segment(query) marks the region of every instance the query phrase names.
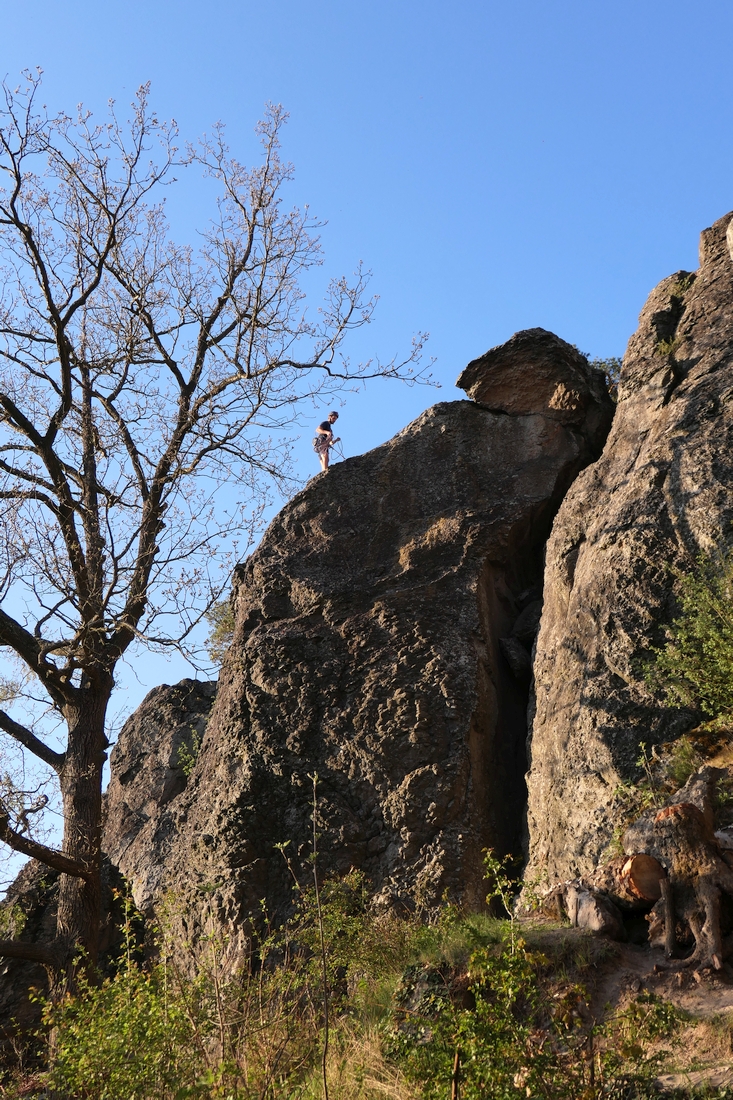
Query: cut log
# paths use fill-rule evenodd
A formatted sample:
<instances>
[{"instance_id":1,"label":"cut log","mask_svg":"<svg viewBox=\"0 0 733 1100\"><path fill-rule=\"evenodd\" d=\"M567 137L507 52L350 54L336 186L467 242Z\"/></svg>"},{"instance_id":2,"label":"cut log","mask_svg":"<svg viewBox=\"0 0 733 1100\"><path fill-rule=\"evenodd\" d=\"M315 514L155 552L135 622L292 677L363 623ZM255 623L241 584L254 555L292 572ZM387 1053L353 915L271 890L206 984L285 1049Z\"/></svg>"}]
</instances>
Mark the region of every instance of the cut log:
<instances>
[{"instance_id":1,"label":"cut log","mask_svg":"<svg viewBox=\"0 0 733 1100\"><path fill-rule=\"evenodd\" d=\"M666 877L666 871L659 861L653 857L646 854L635 854L628 858L623 865L621 871L622 886L634 897L646 902L657 902L662 895L662 882Z\"/></svg>"},{"instance_id":2,"label":"cut log","mask_svg":"<svg viewBox=\"0 0 733 1100\"><path fill-rule=\"evenodd\" d=\"M637 853L615 859L597 869L589 879L590 886L606 894L624 911L632 911L647 910L649 906L661 897L660 881L666 876L666 870L658 860L646 853Z\"/></svg>"}]
</instances>

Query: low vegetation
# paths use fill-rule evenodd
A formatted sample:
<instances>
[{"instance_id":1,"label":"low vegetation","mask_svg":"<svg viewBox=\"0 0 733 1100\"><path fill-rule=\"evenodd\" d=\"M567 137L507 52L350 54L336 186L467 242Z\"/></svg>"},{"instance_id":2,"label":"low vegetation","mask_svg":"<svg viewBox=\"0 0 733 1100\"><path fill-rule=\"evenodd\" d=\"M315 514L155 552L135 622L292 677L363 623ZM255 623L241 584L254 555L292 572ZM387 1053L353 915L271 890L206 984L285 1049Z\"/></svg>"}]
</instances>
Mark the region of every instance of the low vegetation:
<instances>
[{"instance_id":1,"label":"low vegetation","mask_svg":"<svg viewBox=\"0 0 733 1100\"><path fill-rule=\"evenodd\" d=\"M163 925L141 945L138 918L128 902L124 944L115 972L103 982L84 976L74 995L44 1005L43 1024L26 1062L7 1070L0 1095L93 1100L255 1100L317 1100L474 1100L537 1097L547 1100L635 1100L661 1095L658 1077L664 1070L687 1082L663 1095L733 1098L731 1089L692 1088L685 1074L697 1069L694 1050L731 1048L729 1020L690 1020L666 999L641 988L617 996L612 1004L599 1003L599 976L614 966L613 947L578 931L514 918L514 885L504 864L487 855L487 912L467 916L446 902L428 923L415 915L373 910L366 879L355 870L341 880L303 887L294 874L294 911L287 923L272 928L265 913L234 978L225 962L230 945L219 929L184 946ZM649 671L649 684L670 704L698 711L704 723L671 745L640 749L638 783L617 792L622 815L629 820L682 786L706 759L721 760L729 750L733 704L733 554L702 557L692 575L679 577L680 611ZM224 632L232 627L224 611L211 626ZM721 797L733 806L733 794L723 782ZM310 870L318 857L315 831Z\"/></svg>"},{"instance_id":2,"label":"low vegetation","mask_svg":"<svg viewBox=\"0 0 733 1100\"><path fill-rule=\"evenodd\" d=\"M446 903L430 925L410 917L373 912L364 878L355 871L341 880L301 890L293 917L281 928L263 928L240 972L232 980L223 965L228 943L216 933L184 948L159 929L155 958L142 959L129 904L125 939L116 974L99 984L85 978L74 996L44 1007L44 1029L38 1037L48 1063L42 1070L9 1073L0 1095L117 1100L181 1100L192 1097L221 1100L298 1097L307 1100L412 1100L540 1097L549 1100L651 1097L658 1095L655 1077L673 1055L684 1020L673 1006L649 992L639 992L604 1010L594 1003L594 981L614 949L578 931L519 921L507 914L514 888L502 864L488 857L488 901L505 915L464 915ZM321 935L325 946L325 975L320 951Z\"/></svg>"},{"instance_id":3,"label":"low vegetation","mask_svg":"<svg viewBox=\"0 0 733 1100\"><path fill-rule=\"evenodd\" d=\"M733 725L733 552L728 551L699 556L694 572L679 577L679 596L681 613L668 629L668 637L665 646L658 650L649 678L652 686L660 688L669 704L698 710L708 722L715 722L720 729Z\"/></svg>"},{"instance_id":4,"label":"low vegetation","mask_svg":"<svg viewBox=\"0 0 733 1100\"><path fill-rule=\"evenodd\" d=\"M733 824L733 782L729 768L733 761L733 551L719 551L699 555L694 569L690 573L677 575L679 613L667 628L665 643L656 649L646 669L647 686L668 705L685 709L701 720L696 727L676 740L660 746L641 744L637 762L638 780L621 784L615 792L617 829L609 854L619 854L621 836L629 824L650 808L664 805L672 794L683 787L691 776L707 763L729 770L718 781L716 820L719 827Z\"/></svg>"}]
</instances>

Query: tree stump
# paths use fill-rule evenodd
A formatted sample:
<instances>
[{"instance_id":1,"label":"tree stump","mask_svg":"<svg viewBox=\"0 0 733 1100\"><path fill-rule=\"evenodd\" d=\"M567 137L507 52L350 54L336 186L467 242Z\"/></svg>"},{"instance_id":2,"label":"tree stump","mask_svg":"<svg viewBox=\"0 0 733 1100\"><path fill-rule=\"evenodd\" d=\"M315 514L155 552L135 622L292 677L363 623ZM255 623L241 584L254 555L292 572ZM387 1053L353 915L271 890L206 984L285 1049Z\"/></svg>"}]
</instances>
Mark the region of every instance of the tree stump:
<instances>
[{"instance_id":1,"label":"tree stump","mask_svg":"<svg viewBox=\"0 0 733 1100\"><path fill-rule=\"evenodd\" d=\"M673 944L675 937L675 919L688 927L694 941L694 949L691 956L675 965L719 968L730 949L724 942L721 926L721 895L726 894L733 898L733 871L726 860L714 834L713 800L717 781L723 773L718 769L706 767L692 777L670 805L646 814L629 828L624 837L624 848L636 860L642 852L666 868L668 877L667 901L661 897L661 879L658 900L651 915L660 932L660 920L664 925L665 944ZM641 876L645 890L649 881Z\"/></svg>"}]
</instances>

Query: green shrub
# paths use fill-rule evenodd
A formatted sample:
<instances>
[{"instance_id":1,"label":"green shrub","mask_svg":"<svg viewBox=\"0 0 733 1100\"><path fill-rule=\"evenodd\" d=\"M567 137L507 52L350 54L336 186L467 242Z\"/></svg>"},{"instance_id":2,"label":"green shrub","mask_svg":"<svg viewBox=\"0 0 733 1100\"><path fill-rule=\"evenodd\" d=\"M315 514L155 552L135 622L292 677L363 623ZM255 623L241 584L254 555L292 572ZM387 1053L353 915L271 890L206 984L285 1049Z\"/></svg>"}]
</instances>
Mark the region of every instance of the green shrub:
<instances>
[{"instance_id":1,"label":"green shrub","mask_svg":"<svg viewBox=\"0 0 733 1100\"><path fill-rule=\"evenodd\" d=\"M228 597L217 602L206 612L205 617L211 628L204 646L213 665L221 665L224 657L231 644L234 631L234 613L230 599Z\"/></svg>"},{"instance_id":2,"label":"green shrub","mask_svg":"<svg viewBox=\"0 0 733 1100\"><path fill-rule=\"evenodd\" d=\"M733 716L733 552L699 557L695 571L679 578L681 614L668 629L668 642L656 652L656 659L649 675L650 685L661 690L668 703L698 710L709 719Z\"/></svg>"},{"instance_id":3,"label":"green shrub","mask_svg":"<svg viewBox=\"0 0 733 1100\"><path fill-rule=\"evenodd\" d=\"M613 400L616 401L618 396L618 387L620 382L622 363L621 357L610 357L606 358L594 358L590 359L590 366L603 371L608 391Z\"/></svg>"},{"instance_id":4,"label":"green shrub","mask_svg":"<svg viewBox=\"0 0 733 1100\"><path fill-rule=\"evenodd\" d=\"M149 974L133 965L97 988L83 980L77 996L46 1007L45 1023L54 1029L54 1062L48 1082L60 1095L103 1100L144 1100L187 1094L193 1095L199 1072L197 1053L193 1046L193 1030L180 999L169 994L164 971L157 967Z\"/></svg>"},{"instance_id":5,"label":"green shrub","mask_svg":"<svg viewBox=\"0 0 733 1100\"><path fill-rule=\"evenodd\" d=\"M532 930L534 948L528 945L512 909L516 887L502 862L487 856L488 901L501 903L509 919L483 914L466 915L446 903L433 926L373 913L367 883L358 872L320 886L320 906L313 890L299 889L295 915L282 927L264 931L248 964L232 979L225 965L227 940L213 933L192 946L162 932L159 961L146 966L135 961L130 931L118 974L98 986L83 980L76 996L46 1006L45 1023L53 1032L53 1061L45 1085L63 1100L287 1100L322 1100L328 1082L328 1100L445 1100L457 1084L461 1100L484 1100L536 1096L551 1100L645 1097L664 1053L658 1049L660 1038L672 1036L677 1023L673 1008L645 993L600 1026L593 1019L583 983L602 957L602 944L553 943L550 931ZM326 946L326 994L330 1009L331 1042L324 1051L324 994L320 934Z\"/></svg>"},{"instance_id":6,"label":"green shrub","mask_svg":"<svg viewBox=\"0 0 733 1100\"><path fill-rule=\"evenodd\" d=\"M185 741L181 742L178 749L177 758L177 763L181 767L186 778L189 778L193 771L200 752L202 740L202 735L195 727L191 727L191 740L190 745Z\"/></svg>"},{"instance_id":7,"label":"green shrub","mask_svg":"<svg viewBox=\"0 0 733 1100\"><path fill-rule=\"evenodd\" d=\"M664 357L673 355L678 345L679 341L677 337L666 339L660 339L656 345L656 351L660 356Z\"/></svg>"},{"instance_id":8,"label":"green shrub","mask_svg":"<svg viewBox=\"0 0 733 1100\"><path fill-rule=\"evenodd\" d=\"M573 980L551 984L546 981L549 965L545 954L529 949L513 916L497 923L487 941L472 953L465 973L445 965L408 969L395 998L397 1006L389 1039L391 1053L428 1100L442 1100L456 1089L464 1100L513 1100L537 1095L545 1100L577 1100L581 1097L639 1097L646 1094L667 1052L657 1049L659 1038L672 1038L680 1016L673 1007L650 994L643 994L601 1025L595 1023L584 987ZM513 887L503 865L488 853L489 898L509 903Z\"/></svg>"}]
</instances>

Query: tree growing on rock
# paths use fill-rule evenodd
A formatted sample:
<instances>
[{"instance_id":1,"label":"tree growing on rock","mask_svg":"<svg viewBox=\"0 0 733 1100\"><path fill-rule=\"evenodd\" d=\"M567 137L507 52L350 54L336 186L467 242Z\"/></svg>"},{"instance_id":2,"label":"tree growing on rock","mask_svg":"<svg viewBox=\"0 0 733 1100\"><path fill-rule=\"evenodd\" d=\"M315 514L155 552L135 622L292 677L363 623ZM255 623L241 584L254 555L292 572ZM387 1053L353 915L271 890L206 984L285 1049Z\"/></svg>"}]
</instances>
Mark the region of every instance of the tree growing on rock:
<instances>
[{"instance_id":1,"label":"tree growing on rock","mask_svg":"<svg viewBox=\"0 0 733 1100\"><path fill-rule=\"evenodd\" d=\"M79 948L95 963L100 919L100 853L102 769L108 744L105 722L117 664L134 642L179 646L222 591L214 568L221 544L253 524L268 484L287 475L287 448L272 436L295 418L299 401L373 376L419 380L420 338L403 362L351 364L339 353L347 332L370 321L375 301L366 297L366 274L334 280L314 321L303 311L302 275L321 261L317 227L306 210L285 208L282 192L293 172L280 158L279 137L286 115L272 106L258 127L263 153L260 166L248 170L229 153L220 125L210 136L179 154L175 124L159 121L142 88L124 125L113 110L102 124L87 113L52 115L38 104L38 78L20 90L5 88L0 120L0 489L3 535L0 551L0 644L23 664L44 701L65 727L65 745L56 748L29 716L0 709L0 731L57 774L63 808L63 841L59 851L32 837L32 806L6 799L0 803L0 838L12 848L61 872L56 939L47 945L0 941L0 956L30 958L71 975ZM173 241L161 201L178 165L200 170L219 190L213 217L195 249ZM236 481L241 508L226 512L215 492L226 481Z\"/></svg>"}]
</instances>

